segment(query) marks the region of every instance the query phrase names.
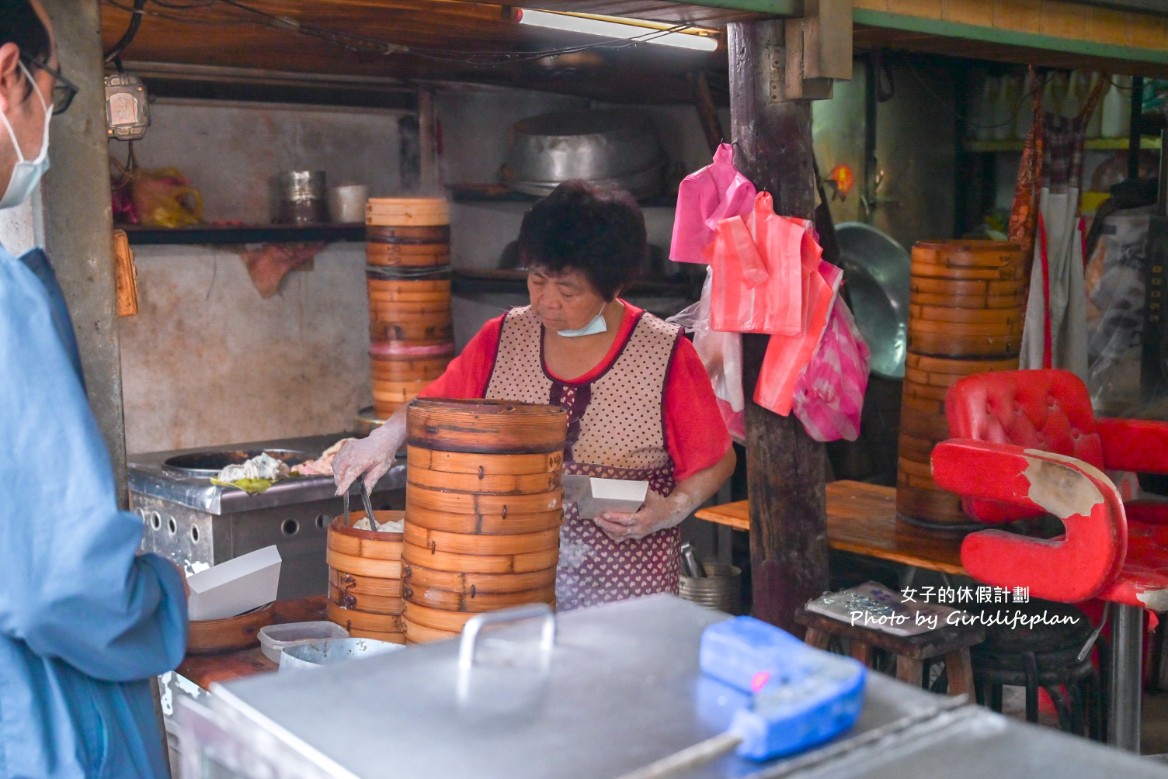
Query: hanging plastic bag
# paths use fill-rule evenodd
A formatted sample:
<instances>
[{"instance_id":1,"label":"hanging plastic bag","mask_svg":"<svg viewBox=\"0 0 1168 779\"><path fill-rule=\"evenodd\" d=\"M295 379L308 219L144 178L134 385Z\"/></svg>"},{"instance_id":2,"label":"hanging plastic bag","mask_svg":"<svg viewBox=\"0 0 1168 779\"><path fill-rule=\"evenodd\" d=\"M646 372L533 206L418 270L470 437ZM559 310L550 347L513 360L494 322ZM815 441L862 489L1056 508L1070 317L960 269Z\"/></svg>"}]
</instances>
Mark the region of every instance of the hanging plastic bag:
<instances>
[{"instance_id":1,"label":"hanging plastic bag","mask_svg":"<svg viewBox=\"0 0 1168 779\"><path fill-rule=\"evenodd\" d=\"M772 196L762 191L756 196L749 219L736 216L718 222L713 242L707 248L707 257L714 272L711 308L711 326L716 330L791 335L802 332L805 277L814 272L821 252L813 239L806 243L811 227L809 221L779 216L774 213Z\"/></svg>"},{"instance_id":2,"label":"hanging plastic bag","mask_svg":"<svg viewBox=\"0 0 1168 779\"><path fill-rule=\"evenodd\" d=\"M858 329L846 303L837 296L833 304L826 329L811 359L796 384L793 399L793 411L812 439L823 442L842 439L854 442L859 436L862 410L868 381L870 349Z\"/></svg>"},{"instance_id":3,"label":"hanging plastic bag","mask_svg":"<svg viewBox=\"0 0 1168 779\"><path fill-rule=\"evenodd\" d=\"M733 166L733 150L730 144L720 144L715 153L711 164L685 177L679 186L669 257L676 262L707 263L704 251L712 239L717 224L723 219L735 216L745 216L750 213L756 194L755 186Z\"/></svg>"},{"instance_id":4,"label":"hanging plastic bag","mask_svg":"<svg viewBox=\"0 0 1168 779\"><path fill-rule=\"evenodd\" d=\"M741 335L735 332L721 332L710 328L710 305L713 270L708 269L700 299L666 320L678 325L693 335L693 344L710 378L720 412L733 440L739 443L745 443L745 401L741 375L742 359Z\"/></svg>"},{"instance_id":5,"label":"hanging plastic bag","mask_svg":"<svg viewBox=\"0 0 1168 779\"><path fill-rule=\"evenodd\" d=\"M818 271L809 276L805 301L804 333L792 336L772 335L767 346L754 394L755 403L785 417L791 412L796 385L802 372L811 359L825 330L830 312L842 280L843 273L841 269L825 261L818 261Z\"/></svg>"}]
</instances>

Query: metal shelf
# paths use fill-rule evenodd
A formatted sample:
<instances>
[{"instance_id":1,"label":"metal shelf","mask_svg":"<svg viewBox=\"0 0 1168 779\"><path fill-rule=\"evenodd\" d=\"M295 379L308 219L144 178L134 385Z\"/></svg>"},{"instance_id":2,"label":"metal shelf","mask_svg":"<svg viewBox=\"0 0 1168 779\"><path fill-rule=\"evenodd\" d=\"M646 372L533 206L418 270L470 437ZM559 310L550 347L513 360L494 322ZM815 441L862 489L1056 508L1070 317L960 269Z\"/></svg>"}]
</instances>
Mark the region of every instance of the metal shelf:
<instances>
[{"instance_id":1,"label":"metal shelf","mask_svg":"<svg viewBox=\"0 0 1168 779\"><path fill-rule=\"evenodd\" d=\"M334 242L363 242L365 238L365 224L312 224L306 225L270 224L266 225L201 225L171 229L130 225L114 225L125 231L132 245L219 244Z\"/></svg>"},{"instance_id":2,"label":"metal shelf","mask_svg":"<svg viewBox=\"0 0 1168 779\"><path fill-rule=\"evenodd\" d=\"M964 148L969 152L995 153L1002 152L1021 152L1023 148L1023 140L981 140L965 141ZM1084 148L1088 150L1126 150L1129 146L1129 138L1098 138L1085 141ZM1140 145L1141 149L1160 150L1160 138L1144 136L1141 140Z\"/></svg>"}]
</instances>

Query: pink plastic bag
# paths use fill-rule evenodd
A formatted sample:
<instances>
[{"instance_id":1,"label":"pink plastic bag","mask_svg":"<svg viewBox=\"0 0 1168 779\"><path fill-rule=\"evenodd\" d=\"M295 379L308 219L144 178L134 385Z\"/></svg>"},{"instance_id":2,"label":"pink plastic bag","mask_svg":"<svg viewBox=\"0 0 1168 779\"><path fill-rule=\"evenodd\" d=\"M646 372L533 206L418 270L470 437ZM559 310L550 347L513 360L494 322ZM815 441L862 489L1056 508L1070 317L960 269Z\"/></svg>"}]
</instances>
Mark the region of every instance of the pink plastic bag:
<instances>
[{"instance_id":1,"label":"pink plastic bag","mask_svg":"<svg viewBox=\"0 0 1168 779\"><path fill-rule=\"evenodd\" d=\"M751 214L745 219L737 216L722 220L717 225L714 241L707 247L707 256L713 272L711 308L711 326L716 330L791 335L802 333L807 279L816 269L821 251L809 234L812 228L809 221L780 216L774 213L772 196L761 191L756 195Z\"/></svg>"},{"instance_id":2,"label":"pink plastic bag","mask_svg":"<svg viewBox=\"0 0 1168 779\"><path fill-rule=\"evenodd\" d=\"M669 257L676 262L705 263L704 249L711 242L717 222L732 216L744 216L750 213L756 192L752 183L738 172L733 164L733 148L728 144L721 144L715 152L712 163L685 177L679 186Z\"/></svg>"},{"instance_id":3,"label":"pink plastic bag","mask_svg":"<svg viewBox=\"0 0 1168 779\"><path fill-rule=\"evenodd\" d=\"M845 302L836 297L826 329L810 362L805 368L796 385L793 400L794 412L812 439L824 442L842 439L853 441L859 436L864 397L868 382L870 349L859 331Z\"/></svg>"}]
</instances>

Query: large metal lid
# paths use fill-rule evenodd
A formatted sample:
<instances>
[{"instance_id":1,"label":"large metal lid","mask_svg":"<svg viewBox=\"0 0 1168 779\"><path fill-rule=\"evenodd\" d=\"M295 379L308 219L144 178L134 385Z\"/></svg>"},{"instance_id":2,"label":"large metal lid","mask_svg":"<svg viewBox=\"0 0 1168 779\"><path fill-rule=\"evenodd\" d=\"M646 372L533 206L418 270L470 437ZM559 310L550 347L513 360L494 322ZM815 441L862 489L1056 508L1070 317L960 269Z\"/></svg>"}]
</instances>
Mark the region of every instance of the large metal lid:
<instances>
[{"instance_id":1,"label":"large metal lid","mask_svg":"<svg viewBox=\"0 0 1168 779\"><path fill-rule=\"evenodd\" d=\"M840 256L856 324L870 348L870 371L885 378L899 379L904 377L907 346L907 333L910 255L901 245L879 230L864 223L848 222L836 226L835 230L840 249Z\"/></svg>"},{"instance_id":2,"label":"large metal lid","mask_svg":"<svg viewBox=\"0 0 1168 779\"><path fill-rule=\"evenodd\" d=\"M240 465L247 461L264 453L291 466L298 465L314 458L311 453L298 450L272 449L224 449L187 453L166 458L162 463L164 470L175 472L183 475L212 477L218 474L227 465Z\"/></svg>"}]
</instances>

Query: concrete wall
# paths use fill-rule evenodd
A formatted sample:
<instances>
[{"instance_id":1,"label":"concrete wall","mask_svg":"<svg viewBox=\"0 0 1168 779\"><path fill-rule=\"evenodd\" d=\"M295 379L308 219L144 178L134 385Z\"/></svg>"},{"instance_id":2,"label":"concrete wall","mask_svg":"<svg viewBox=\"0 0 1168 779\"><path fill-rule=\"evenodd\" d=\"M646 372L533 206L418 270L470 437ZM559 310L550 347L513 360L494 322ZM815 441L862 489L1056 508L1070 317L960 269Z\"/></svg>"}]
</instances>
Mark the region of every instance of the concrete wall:
<instances>
[{"instance_id":1,"label":"concrete wall","mask_svg":"<svg viewBox=\"0 0 1168 779\"><path fill-rule=\"evenodd\" d=\"M250 281L240 254L240 246L136 246L140 313L120 320L128 452L144 452L352 430L358 411L371 405L363 243L353 242L327 245L305 269L289 273L276 295L264 300ZM400 193L398 112L159 100L152 107L152 124L145 138L134 145L138 165L146 168L177 167L201 193L207 221L264 224L272 217L270 178L288 169L324 169L329 183L367 183L375 197ZM506 152L507 130L516 119L545 112L589 108L587 101L513 90L455 87L438 89L436 103L443 136L442 177L446 183L495 183ZM527 203L458 203L451 214L453 263L464 268L495 268L506 244L515 238ZM710 161L693 108L652 108L675 178ZM455 344L461 347L485 319L525 299L522 293L455 298ZM671 208L646 208L651 242L667 250L672 224ZM124 160L127 147L113 143L111 156ZM674 311L686 301L668 301Z\"/></svg>"}]
</instances>

